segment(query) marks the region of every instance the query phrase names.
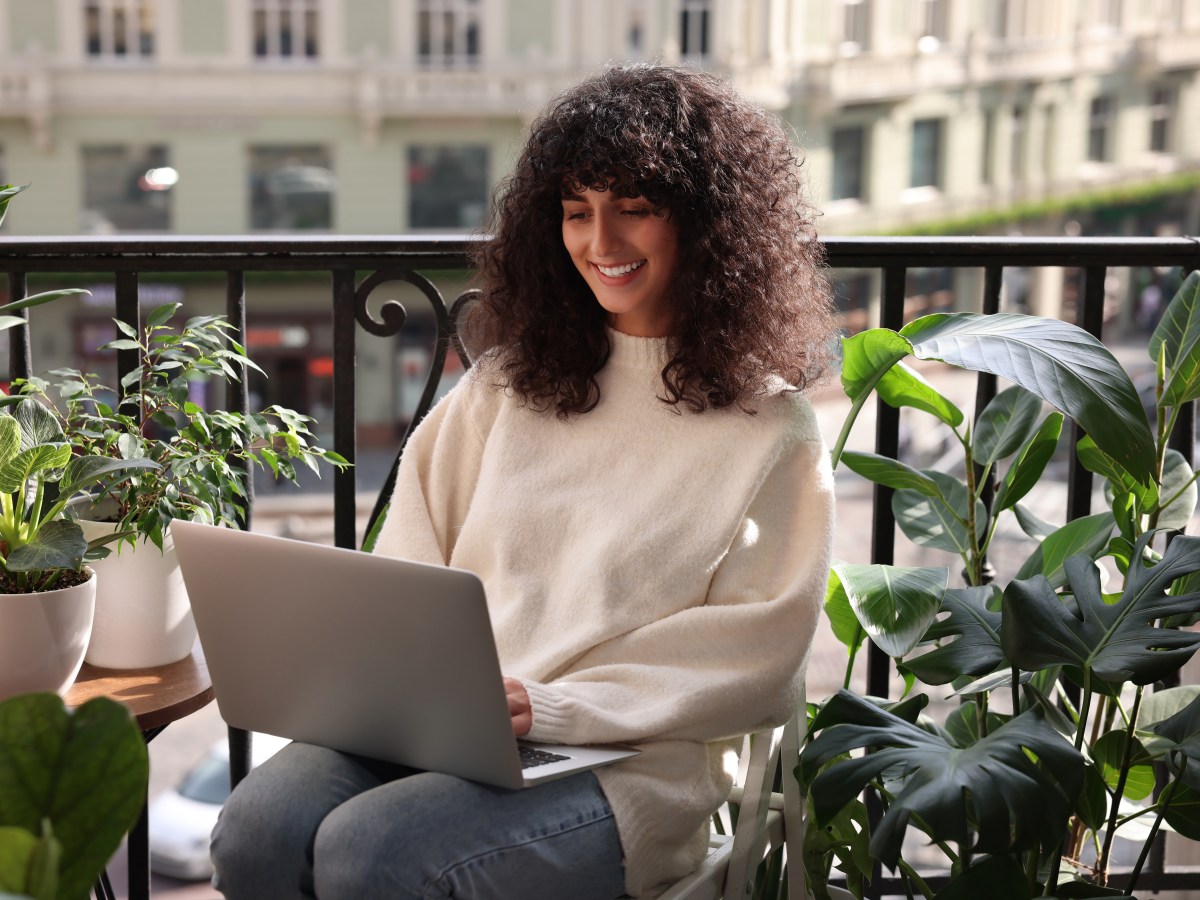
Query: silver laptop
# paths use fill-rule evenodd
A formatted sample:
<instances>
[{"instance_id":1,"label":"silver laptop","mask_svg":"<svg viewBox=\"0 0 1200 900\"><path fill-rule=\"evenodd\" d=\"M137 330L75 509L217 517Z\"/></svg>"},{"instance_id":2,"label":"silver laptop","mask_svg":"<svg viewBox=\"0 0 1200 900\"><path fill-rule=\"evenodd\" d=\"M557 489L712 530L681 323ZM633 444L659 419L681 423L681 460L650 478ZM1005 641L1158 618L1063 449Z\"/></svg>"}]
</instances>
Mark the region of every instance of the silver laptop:
<instances>
[{"instance_id":1,"label":"silver laptop","mask_svg":"<svg viewBox=\"0 0 1200 900\"><path fill-rule=\"evenodd\" d=\"M634 749L521 744L514 738L482 582L471 572L177 520L171 529L220 713L229 725L509 788L529 786L636 755Z\"/></svg>"}]
</instances>

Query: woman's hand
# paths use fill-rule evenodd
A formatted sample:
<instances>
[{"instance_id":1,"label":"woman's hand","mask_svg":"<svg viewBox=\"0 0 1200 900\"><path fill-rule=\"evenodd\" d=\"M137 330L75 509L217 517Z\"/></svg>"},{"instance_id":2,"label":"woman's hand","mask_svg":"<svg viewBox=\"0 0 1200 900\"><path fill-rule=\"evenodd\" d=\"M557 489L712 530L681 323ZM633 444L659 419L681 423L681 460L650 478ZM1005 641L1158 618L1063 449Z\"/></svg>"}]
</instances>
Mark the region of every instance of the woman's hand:
<instances>
[{"instance_id":1,"label":"woman's hand","mask_svg":"<svg viewBox=\"0 0 1200 900\"><path fill-rule=\"evenodd\" d=\"M532 725L532 712L530 699L522 683L519 679L504 677L503 681L514 732L516 736L521 737L528 733Z\"/></svg>"}]
</instances>

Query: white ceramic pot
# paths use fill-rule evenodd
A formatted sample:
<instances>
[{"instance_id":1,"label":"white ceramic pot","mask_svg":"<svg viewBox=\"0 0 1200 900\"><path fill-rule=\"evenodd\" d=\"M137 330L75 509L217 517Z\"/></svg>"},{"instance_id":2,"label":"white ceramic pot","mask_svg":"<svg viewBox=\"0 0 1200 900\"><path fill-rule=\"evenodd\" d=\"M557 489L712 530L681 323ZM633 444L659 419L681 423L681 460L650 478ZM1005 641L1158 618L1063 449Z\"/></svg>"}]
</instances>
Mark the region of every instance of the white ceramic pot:
<instances>
[{"instance_id":1,"label":"white ceramic pot","mask_svg":"<svg viewBox=\"0 0 1200 900\"><path fill-rule=\"evenodd\" d=\"M95 619L86 658L89 664L104 668L144 668L168 664L184 658L191 652L196 638L196 630L169 527L164 537L162 553L153 543L140 539L131 547L126 543L109 545L112 552L105 558L91 563L98 576ZM115 524L79 519L88 541L114 532Z\"/></svg>"},{"instance_id":2,"label":"white ceramic pot","mask_svg":"<svg viewBox=\"0 0 1200 900\"><path fill-rule=\"evenodd\" d=\"M25 594L0 594L0 699L34 691L53 691L62 696L69 690L80 670L92 629L98 578L94 573L82 584L56 590Z\"/></svg>"}]
</instances>

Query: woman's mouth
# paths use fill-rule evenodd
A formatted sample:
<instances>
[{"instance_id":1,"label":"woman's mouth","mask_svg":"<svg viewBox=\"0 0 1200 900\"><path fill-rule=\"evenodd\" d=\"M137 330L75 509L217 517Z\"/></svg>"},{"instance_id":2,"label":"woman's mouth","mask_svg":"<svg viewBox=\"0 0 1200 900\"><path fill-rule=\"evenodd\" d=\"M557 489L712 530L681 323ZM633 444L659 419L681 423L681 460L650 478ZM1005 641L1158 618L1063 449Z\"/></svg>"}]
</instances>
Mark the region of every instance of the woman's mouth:
<instances>
[{"instance_id":1,"label":"woman's mouth","mask_svg":"<svg viewBox=\"0 0 1200 900\"><path fill-rule=\"evenodd\" d=\"M607 279L618 280L624 279L636 272L647 263L646 258L632 262L613 266L606 266L594 263L593 265L599 273Z\"/></svg>"}]
</instances>

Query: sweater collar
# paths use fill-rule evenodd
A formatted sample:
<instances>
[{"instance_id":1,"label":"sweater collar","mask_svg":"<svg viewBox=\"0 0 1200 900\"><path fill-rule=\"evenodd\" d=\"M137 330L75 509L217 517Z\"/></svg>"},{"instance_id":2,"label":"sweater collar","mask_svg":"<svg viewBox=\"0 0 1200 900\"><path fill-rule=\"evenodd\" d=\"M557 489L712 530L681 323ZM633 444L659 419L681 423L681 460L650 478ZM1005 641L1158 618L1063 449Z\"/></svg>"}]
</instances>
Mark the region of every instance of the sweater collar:
<instances>
[{"instance_id":1,"label":"sweater collar","mask_svg":"<svg viewBox=\"0 0 1200 900\"><path fill-rule=\"evenodd\" d=\"M625 367L661 371L670 359L669 338L655 338L631 336L617 331L606 325L606 331L610 342L611 352L608 364Z\"/></svg>"}]
</instances>

